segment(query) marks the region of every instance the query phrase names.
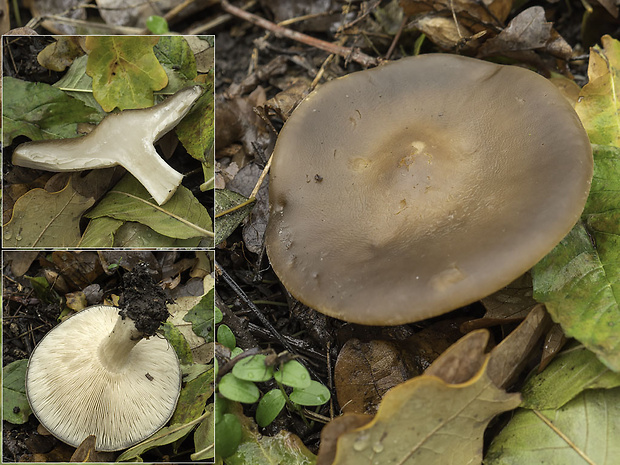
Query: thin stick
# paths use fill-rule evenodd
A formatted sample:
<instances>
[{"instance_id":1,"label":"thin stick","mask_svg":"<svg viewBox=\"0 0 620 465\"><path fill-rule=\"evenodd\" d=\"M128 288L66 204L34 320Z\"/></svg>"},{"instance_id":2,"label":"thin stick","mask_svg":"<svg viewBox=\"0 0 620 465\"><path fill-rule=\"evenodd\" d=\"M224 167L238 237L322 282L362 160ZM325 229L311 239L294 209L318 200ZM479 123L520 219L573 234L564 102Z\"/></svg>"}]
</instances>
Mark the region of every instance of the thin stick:
<instances>
[{"instance_id":1,"label":"thin stick","mask_svg":"<svg viewBox=\"0 0 620 465\"><path fill-rule=\"evenodd\" d=\"M246 206L251 204L256 201L256 196L270 168L272 157L271 155L261 174L249 198L245 201L241 203L219 213L215 215L215 219L221 217L238 210Z\"/></svg>"},{"instance_id":2,"label":"thin stick","mask_svg":"<svg viewBox=\"0 0 620 465\"><path fill-rule=\"evenodd\" d=\"M270 332L272 336L280 342L286 350L295 355L299 355L295 348L282 336L266 317L241 288L218 262L216 260L215 265L216 273L220 275L228 285L237 295L259 320L264 327ZM316 379L320 379L320 378L303 358L299 358L299 362L303 364L306 368Z\"/></svg>"},{"instance_id":3,"label":"thin stick","mask_svg":"<svg viewBox=\"0 0 620 465\"><path fill-rule=\"evenodd\" d=\"M345 58L356 62L366 67L378 65L379 60L355 49L341 46L309 36L287 28L282 27L261 17L245 11L232 5L226 0L222 0L221 3L223 9L227 12L242 19L265 29L273 33L279 37L285 37L328 52L339 55Z\"/></svg>"},{"instance_id":4,"label":"thin stick","mask_svg":"<svg viewBox=\"0 0 620 465\"><path fill-rule=\"evenodd\" d=\"M392 42L388 51L385 56L385 60L389 60L391 56L394 51L402 33L405 25L409 17L405 16L404 16L402 21L396 34Z\"/></svg>"}]
</instances>

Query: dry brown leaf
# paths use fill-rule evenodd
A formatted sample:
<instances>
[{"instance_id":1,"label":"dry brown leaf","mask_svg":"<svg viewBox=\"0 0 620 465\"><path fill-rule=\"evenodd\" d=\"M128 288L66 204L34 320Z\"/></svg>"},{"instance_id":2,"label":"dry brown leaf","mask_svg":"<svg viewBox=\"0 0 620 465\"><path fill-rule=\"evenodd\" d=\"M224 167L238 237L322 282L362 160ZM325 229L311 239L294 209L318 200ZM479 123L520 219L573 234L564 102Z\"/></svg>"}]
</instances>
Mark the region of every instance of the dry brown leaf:
<instances>
[{"instance_id":1,"label":"dry brown leaf","mask_svg":"<svg viewBox=\"0 0 620 465\"><path fill-rule=\"evenodd\" d=\"M555 357L564 346L567 341L567 339L560 325L555 323L548 332L545 338L545 341L543 347L543 351L538 369L538 373L541 373L546 367Z\"/></svg>"},{"instance_id":2,"label":"dry brown leaf","mask_svg":"<svg viewBox=\"0 0 620 465\"><path fill-rule=\"evenodd\" d=\"M554 55L564 59L569 59L573 51L559 34L553 30L552 23L546 21L545 12L541 6L534 6L523 11L512 20L507 27L496 36L486 41L480 49L480 56L502 55L511 52L542 49Z\"/></svg>"},{"instance_id":3,"label":"dry brown leaf","mask_svg":"<svg viewBox=\"0 0 620 465\"><path fill-rule=\"evenodd\" d=\"M94 282L104 273L98 256L96 252L80 252L54 251L51 256L52 260L60 274L61 274L69 286L74 289L82 289Z\"/></svg>"},{"instance_id":4,"label":"dry brown leaf","mask_svg":"<svg viewBox=\"0 0 620 465\"><path fill-rule=\"evenodd\" d=\"M454 344L439 357L435 361L425 372L424 375L437 377L449 384L456 384L463 383L469 380L480 370L486 359L484 352L489 340L489 332L486 330L476 330L463 337Z\"/></svg>"},{"instance_id":5,"label":"dry brown leaf","mask_svg":"<svg viewBox=\"0 0 620 465\"><path fill-rule=\"evenodd\" d=\"M334 378L338 401L343 411L348 413L369 414L375 413L383 395L391 388L410 378L397 346L392 342L376 340L365 343L355 339L350 339L340 351L335 368Z\"/></svg>"},{"instance_id":6,"label":"dry brown leaf","mask_svg":"<svg viewBox=\"0 0 620 465\"><path fill-rule=\"evenodd\" d=\"M532 281L530 274L525 274L520 277L505 287L487 297L483 298L481 301L486 310L485 316L479 319L465 322L461 326L462 332L468 332L477 329L502 324L520 321L526 317L533 306L537 303L533 297Z\"/></svg>"},{"instance_id":7,"label":"dry brown leaf","mask_svg":"<svg viewBox=\"0 0 620 465\"><path fill-rule=\"evenodd\" d=\"M492 350L489 365L487 369L489 376L498 387L506 387L510 385L519 374L527 361L531 352L536 348L541 336L551 327L551 320L543 305L541 303L532 309L527 318L496 347Z\"/></svg>"},{"instance_id":8,"label":"dry brown leaf","mask_svg":"<svg viewBox=\"0 0 620 465\"><path fill-rule=\"evenodd\" d=\"M78 36L62 36L42 50L37 56L37 60L42 67L55 71L61 72L71 65L74 59L85 54L82 45L84 39Z\"/></svg>"}]
</instances>

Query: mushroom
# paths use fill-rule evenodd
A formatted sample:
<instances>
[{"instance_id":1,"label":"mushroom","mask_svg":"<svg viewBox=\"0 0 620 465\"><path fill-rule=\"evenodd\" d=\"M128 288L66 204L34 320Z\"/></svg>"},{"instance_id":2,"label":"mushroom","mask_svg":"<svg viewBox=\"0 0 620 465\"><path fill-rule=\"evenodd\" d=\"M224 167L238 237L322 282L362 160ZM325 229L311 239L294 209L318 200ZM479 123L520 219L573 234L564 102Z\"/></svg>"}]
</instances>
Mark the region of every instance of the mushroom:
<instances>
[{"instance_id":1,"label":"mushroom","mask_svg":"<svg viewBox=\"0 0 620 465\"><path fill-rule=\"evenodd\" d=\"M181 386L181 372L179 362L175 352L164 338L152 337L162 321L168 316L164 300L158 299L146 315L128 307L124 309L102 305L93 306L83 310L51 330L36 347L29 360L26 376L26 393L33 412L43 426L52 434L67 444L77 447L88 435L96 435L96 451L114 451L127 448L151 436L169 420L175 409Z\"/></svg>"},{"instance_id":2,"label":"mushroom","mask_svg":"<svg viewBox=\"0 0 620 465\"><path fill-rule=\"evenodd\" d=\"M181 90L162 102L148 109L127 110L107 115L95 129L85 136L76 138L27 142L18 146L13 154L13 164L20 166L51 171L76 171L120 165L127 169L144 186L159 205L165 203L174 193L181 182L183 175L172 168L159 156L153 145L160 138L180 122L203 92L202 86L196 85Z\"/></svg>"},{"instance_id":3,"label":"mushroom","mask_svg":"<svg viewBox=\"0 0 620 465\"><path fill-rule=\"evenodd\" d=\"M328 82L304 100L285 123L274 149L270 180L270 215L265 244L273 268L285 287L300 301L322 313L351 322L373 325L392 325L413 322L445 313L493 293L532 267L568 233L580 216L589 191L593 169L592 150L578 116L554 85L532 71L454 55L432 54L404 59Z\"/></svg>"}]
</instances>

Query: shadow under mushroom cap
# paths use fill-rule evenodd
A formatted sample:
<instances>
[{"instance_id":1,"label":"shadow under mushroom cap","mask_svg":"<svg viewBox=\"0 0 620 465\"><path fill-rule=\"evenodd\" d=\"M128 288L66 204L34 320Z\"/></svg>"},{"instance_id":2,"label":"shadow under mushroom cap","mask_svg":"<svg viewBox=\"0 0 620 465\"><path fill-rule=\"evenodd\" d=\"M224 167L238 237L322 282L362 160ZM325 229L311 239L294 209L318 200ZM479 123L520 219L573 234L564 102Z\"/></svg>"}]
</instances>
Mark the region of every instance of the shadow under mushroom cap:
<instances>
[{"instance_id":1,"label":"shadow under mushroom cap","mask_svg":"<svg viewBox=\"0 0 620 465\"><path fill-rule=\"evenodd\" d=\"M281 131L274 152L270 178L270 217L266 238L267 251L274 270L288 290L303 303L330 316L361 324L390 325L412 322L439 315L482 298L504 286L533 266L568 233L582 212L589 191L593 167L591 145L576 113L556 88L544 78L529 70L452 55L432 54L404 59L328 82L301 102Z\"/></svg>"}]
</instances>

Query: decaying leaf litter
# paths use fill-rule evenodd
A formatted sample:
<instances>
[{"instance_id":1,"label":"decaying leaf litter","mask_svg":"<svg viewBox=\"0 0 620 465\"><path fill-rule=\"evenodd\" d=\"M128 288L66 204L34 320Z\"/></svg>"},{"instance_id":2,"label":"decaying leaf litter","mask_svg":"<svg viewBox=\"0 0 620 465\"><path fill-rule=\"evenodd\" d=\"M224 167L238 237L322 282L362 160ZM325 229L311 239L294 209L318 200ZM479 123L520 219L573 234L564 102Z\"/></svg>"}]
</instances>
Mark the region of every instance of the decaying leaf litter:
<instances>
[{"instance_id":1,"label":"decaying leaf litter","mask_svg":"<svg viewBox=\"0 0 620 465\"><path fill-rule=\"evenodd\" d=\"M341 5L330 4L326 11L318 5L300 6L292 2L265 2L258 6L249 4L250 11L259 17L279 21L311 14L319 14L281 26L334 41L334 30L346 23L350 25L340 37L340 46L362 48L356 58L363 60L441 51L508 59L531 66L546 76L551 71L561 72L553 78L575 96L575 82L581 86L587 82L586 72L588 48L598 42L605 33L618 37L617 12L611 2L591 3L585 15L582 4L541 4L532 9L506 2L492 2L492 7L470 2L435 2L434 7L422 2L369 2L351 6L350 16L343 19ZM331 367L345 342L354 338L374 346L374 340L388 341L393 346L405 346L405 353L412 355L414 367L426 367L455 340L460 338L459 327L483 327L528 311L528 302L520 310L509 306L514 300L513 291L506 291L494 300L503 304L486 306L487 316L480 305L472 305L456 313L430 321L400 327L366 328L337 322L307 309L285 293L268 270L268 263L262 248L262 235L266 222L266 199L256 190L257 205L245 220L245 226L226 237L218 252L219 263L250 297L232 293L225 285L217 285L225 301L217 300L226 324L232 328L238 345L246 349L273 347L279 352L292 343L298 346L296 351L315 363L310 365L325 385L331 386ZM269 157L275 138L274 132L261 116L267 116L276 131L291 109L317 82L360 69L356 61L346 61L346 57L331 57L312 46L280 39L244 22L229 22L218 31L218 118L228 118L216 135L220 160L216 180L219 187L233 187L247 198L255 191L256 181ZM311 431L296 414L283 414L271 425L257 432L252 419L254 406L249 406L241 417L240 405L235 405L230 413L241 418L242 453L231 453L225 463L244 463L244 456L265 460L278 456L265 457L265 446L274 442L290 463L301 463L314 459L310 451L301 446L302 442L316 453L318 427ZM539 410L532 411L535 425L551 435L567 453L560 463L608 463L575 439L552 425L554 404L539 403ZM510 441L510 431L507 427L489 451L488 463L506 463L502 455L508 447L515 454L528 454ZM283 339L279 343L256 317L251 316L251 301L256 301ZM423 343L402 343L436 323L449 327L422 339ZM491 328L491 337L498 343L513 328L514 322ZM603 386L595 384L600 372L579 381L582 386L613 387L613 381ZM339 401L320 411L327 419L346 403ZM230 209L243 200L225 192L227 203L219 212ZM470 353L466 355L451 355L458 365L478 359ZM460 383L466 385L476 377L479 366L461 376ZM529 362L511 389L519 391L524 375L536 362ZM555 325L547 341L562 341L562 335ZM511 354L503 368L515 366L522 355ZM358 447L377 454L381 446L358 443ZM492 437L503 430L502 422L491 426L488 432ZM592 391L601 400L618 389ZM610 445L598 443L593 446L612 457ZM614 149L604 148L611 165L617 158ZM531 287L518 285L526 298L531 296ZM571 424L580 424L576 412L567 416ZM584 390L574 401L579 402L590 395ZM532 455L515 456L531 461L540 458ZM239 218L226 228L234 230ZM252 208L251 203L235 213ZM239 13L224 4L228 12ZM540 415L552 418L546 423ZM604 366L603 372L615 375ZM610 57L599 48L602 57ZM222 223L232 214L220 218ZM611 259L602 258L607 266Z\"/></svg>"},{"instance_id":2,"label":"decaying leaf litter","mask_svg":"<svg viewBox=\"0 0 620 465\"><path fill-rule=\"evenodd\" d=\"M536 308L526 323L530 332L517 343L506 340L496 362L506 377L502 386L510 392L519 392L528 373L535 373L542 354L551 369L558 370L552 358L565 344L564 333L576 334L579 325L562 321L563 327L553 323L536 301L550 302L545 288L554 282L540 277L558 273L539 264L534 275L534 292L529 276L481 302L436 319L398 327L370 328L337 322L305 308L281 287L270 285L273 279L260 238L268 218L265 194L261 195L256 183L275 141L273 136L292 109L319 82L362 68L357 63L369 64L363 54L327 55L317 51L321 46L303 37L296 37L303 45L277 38L295 36L239 12L239 16L271 31L264 35L256 28L253 55L247 57L250 73L237 78L229 85L218 82L220 128L217 132L218 185L235 192L217 191L216 218L227 233L245 216L241 226L221 244L217 263L241 285L251 300L265 301L263 311L281 334L303 334L296 343L308 366L320 371L321 381L332 388L335 403L318 410L326 417L339 416L339 408L355 415L379 412L371 425L398 420L395 411L407 411L404 394L385 406L378 400L392 385L395 398L407 383L424 383L427 366L465 331L490 326L491 347L505 339L519 320ZM595 20L602 5L593 8L597 15L587 14L581 30L576 26L576 11L539 5L513 8L511 2L492 2L484 5L470 2L436 2L431 6L423 2L368 2L369 11L355 11L357 19L338 44L356 45L371 58L398 57L421 52L451 52L526 66L550 78L583 108L578 111L592 143L597 144L586 114L591 111L617 122L617 105L601 103L592 109L593 99L618 98L599 89L617 81L615 28ZM585 329L588 334L566 350L578 350L595 357L587 348L598 352L602 362L600 372L584 375L570 396L576 402L602 402L613 407L618 378L613 357L617 355L615 323L602 323L598 330ZM554 427L553 411L561 406L543 401L536 410L518 410L518 418L532 414L533 424L550 433L564 452L557 463L613 463L614 441L584 444L583 433L568 425L581 414L577 411L558 418L562 427ZM618 205L611 192L617 176L617 141L606 139L603 147L594 146L595 168L594 196L587 202L596 204L598 224L591 218L588 223L616 245L618 222L598 205ZM390 454L390 448L382 439L398 433L396 428L374 434L364 420L339 439L338 452L319 451L319 463L378 463ZM237 344L246 349L258 346L286 348L271 334L265 334L245 297L218 282L217 289L225 307L223 320L240 339ZM512 463L513 458L530 462L556 458L544 456L545 440L538 439L530 449L518 433L518 424L512 427L508 415L492 422L487 434L490 439L505 429L488 451L487 463ZM453 449L449 429L459 423L456 415L427 435L434 458L420 456L427 443L398 454L397 463L476 463L483 459L478 450L466 454L466 446ZM617 245L596 249L601 240L590 240L591 268L601 272L591 285L611 291L618 279L613 258L618 255ZM261 430L267 436L283 430L296 432L313 452L320 443L337 441L328 432L317 443L315 430L295 426L300 421L289 413L290 420L276 419L276 425ZM263 19L286 20L284 1L255 13ZM618 301L612 297L597 307L600 314L618 323ZM573 292L590 293L579 286L581 275L593 275L584 268L573 269ZM302 20L298 25L294 20L281 26L324 37ZM573 300L578 305L566 288L556 290L560 310ZM224 463L242 463L248 438L239 439L244 452L231 453ZM597 43L591 54L606 58L587 69L589 48ZM478 379L475 371L459 379L463 388ZM576 263L568 254L562 263L566 276ZM314 349L325 350L323 360L309 354L308 341ZM597 422L608 433L613 435L615 425L605 426L605 414ZM475 357L470 353L451 356L460 363ZM590 318L586 313L568 312L565 318ZM534 389L531 380L524 394L527 405ZM246 212L250 207L238 194L255 201L254 211ZM223 48L235 49L225 36L219 38ZM608 134L609 123L601 124L594 132ZM562 241L570 249L584 250L576 242ZM327 13L307 22L326 22ZM254 407L248 406L244 416L254 416ZM600 84L579 90L589 80ZM611 380L597 385L599 374ZM224 4L227 11L237 14L235 7ZM591 33L596 28L601 32L593 41ZM258 455L266 460L273 458L266 453ZM409 441L401 437L390 444ZM472 440L481 448L483 439ZM356 348L345 354L345 346ZM253 335L241 335L247 328ZM295 8L288 4L290 17ZM315 177L307 182L323 182ZM299 453L297 463L305 461ZM602 40L604 32L613 33ZM590 336L599 342L587 342Z\"/></svg>"},{"instance_id":3,"label":"decaying leaf litter","mask_svg":"<svg viewBox=\"0 0 620 465\"><path fill-rule=\"evenodd\" d=\"M133 286L146 290L151 289L137 279L148 279L153 291L175 302L167 306L172 317L163 327L163 333L175 348L183 368L183 388L169 426L152 438L125 452L126 459L141 456L148 460L160 461L167 454L180 460L190 460L190 454L198 453L212 445L212 438L204 432L210 430L204 408L211 402L213 377L212 365L213 349L208 342L212 304L213 287L212 268L213 255L208 252L128 252L118 251L96 252L13 252L4 252L3 336L5 367L4 398L5 412L4 445L5 461L20 459L30 461L74 461L83 453L90 453L98 461L114 461L120 453L94 453L94 444L84 443L76 450L55 439L43 430L31 414L23 389L27 356L48 331L80 310L93 305L119 305L119 298L129 299L127 288L122 292L122 282L132 277ZM139 301L148 301L148 295L143 292ZM141 278L136 272L141 266L144 271ZM149 452L157 445L159 450Z\"/></svg>"},{"instance_id":4,"label":"decaying leaf litter","mask_svg":"<svg viewBox=\"0 0 620 465\"><path fill-rule=\"evenodd\" d=\"M190 43L184 37L85 37L73 36L56 39L25 37L7 38L2 49L12 68L5 68L4 130L5 162L14 161L5 178L4 217L4 245L10 247L54 247L167 246L212 246L213 228L209 211L212 207L213 161L213 68L205 69L196 58L198 51L214 47L212 35ZM38 61L43 66L60 72L41 82L22 63ZM152 145L161 137L161 153L170 160L164 161ZM72 150L86 157L69 159ZM128 174L113 165L122 165L133 174ZM15 146L27 140L23 135L36 142ZM139 131L129 131L130 127L143 128ZM73 174L53 171L79 171Z\"/></svg>"}]
</instances>

